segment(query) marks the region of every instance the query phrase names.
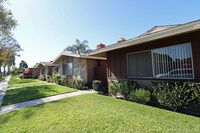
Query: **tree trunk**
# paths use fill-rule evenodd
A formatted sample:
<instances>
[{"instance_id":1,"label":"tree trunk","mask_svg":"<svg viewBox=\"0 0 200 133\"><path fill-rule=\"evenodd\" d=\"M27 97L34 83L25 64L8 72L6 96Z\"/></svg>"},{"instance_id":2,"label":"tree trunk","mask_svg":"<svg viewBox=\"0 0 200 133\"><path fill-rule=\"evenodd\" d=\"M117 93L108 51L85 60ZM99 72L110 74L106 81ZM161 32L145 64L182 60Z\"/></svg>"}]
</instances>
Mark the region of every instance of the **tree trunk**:
<instances>
[{"instance_id":1,"label":"tree trunk","mask_svg":"<svg viewBox=\"0 0 200 133\"><path fill-rule=\"evenodd\" d=\"M8 64L7 68L8 66L8 75L10 75L10 65Z\"/></svg>"},{"instance_id":2,"label":"tree trunk","mask_svg":"<svg viewBox=\"0 0 200 133\"><path fill-rule=\"evenodd\" d=\"M1 68L2 66L2 62L0 62L0 79L2 79L2 72Z\"/></svg>"},{"instance_id":3,"label":"tree trunk","mask_svg":"<svg viewBox=\"0 0 200 133\"><path fill-rule=\"evenodd\" d=\"M6 70L6 65L4 64L3 68L4 66L3 75L4 76L6 76L6 72L5 68Z\"/></svg>"}]
</instances>

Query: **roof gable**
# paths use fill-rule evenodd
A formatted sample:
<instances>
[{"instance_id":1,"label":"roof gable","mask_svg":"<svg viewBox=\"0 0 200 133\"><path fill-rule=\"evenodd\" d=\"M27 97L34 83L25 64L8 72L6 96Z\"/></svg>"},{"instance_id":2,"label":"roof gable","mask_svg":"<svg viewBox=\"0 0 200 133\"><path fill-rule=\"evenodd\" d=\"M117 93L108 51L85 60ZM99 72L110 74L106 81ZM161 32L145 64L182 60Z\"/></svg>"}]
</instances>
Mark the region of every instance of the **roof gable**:
<instances>
[{"instance_id":1,"label":"roof gable","mask_svg":"<svg viewBox=\"0 0 200 133\"><path fill-rule=\"evenodd\" d=\"M69 53L62 53L56 57L53 61L52 64L58 64L58 63L62 58L67 57L82 58L88 59L101 60L106 60L106 58L100 57L98 57L86 55L75 54Z\"/></svg>"},{"instance_id":2,"label":"roof gable","mask_svg":"<svg viewBox=\"0 0 200 133\"><path fill-rule=\"evenodd\" d=\"M156 26L146 32L139 36L137 37L140 37L152 34L158 32L172 28L182 25L180 24L178 25L174 25L160 26Z\"/></svg>"}]
</instances>

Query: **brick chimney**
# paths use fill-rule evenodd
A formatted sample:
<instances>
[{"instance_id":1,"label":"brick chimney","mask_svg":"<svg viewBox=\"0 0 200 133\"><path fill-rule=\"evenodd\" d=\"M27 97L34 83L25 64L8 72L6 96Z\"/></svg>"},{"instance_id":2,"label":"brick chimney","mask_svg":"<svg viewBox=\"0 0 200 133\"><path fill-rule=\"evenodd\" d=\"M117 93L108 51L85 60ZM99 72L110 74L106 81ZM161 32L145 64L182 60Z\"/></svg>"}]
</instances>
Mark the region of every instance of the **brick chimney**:
<instances>
[{"instance_id":1,"label":"brick chimney","mask_svg":"<svg viewBox=\"0 0 200 133\"><path fill-rule=\"evenodd\" d=\"M105 47L105 45L101 43L97 45L97 49L99 49Z\"/></svg>"},{"instance_id":2,"label":"brick chimney","mask_svg":"<svg viewBox=\"0 0 200 133\"><path fill-rule=\"evenodd\" d=\"M121 39L116 42L119 43L126 41L124 38L121 38Z\"/></svg>"}]
</instances>

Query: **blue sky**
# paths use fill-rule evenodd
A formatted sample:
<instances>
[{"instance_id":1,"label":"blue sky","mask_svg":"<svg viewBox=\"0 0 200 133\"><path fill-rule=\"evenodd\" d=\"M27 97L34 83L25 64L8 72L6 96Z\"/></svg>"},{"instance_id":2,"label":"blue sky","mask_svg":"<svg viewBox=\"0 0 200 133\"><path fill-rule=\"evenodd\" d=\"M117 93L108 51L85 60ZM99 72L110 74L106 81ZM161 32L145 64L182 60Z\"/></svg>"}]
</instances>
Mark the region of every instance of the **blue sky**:
<instances>
[{"instance_id":1,"label":"blue sky","mask_svg":"<svg viewBox=\"0 0 200 133\"><path fill-rule=\"evenodd\" d=\"M21 57L17 58L16 65L18 68L20 60L24 60L28 63L29 67L33 66L36 62L43 61L50 61L56 58L63 50L68 45L74 44L75 39L84 40L88 40L90 49L96 49L96 45L100 43L107 45L113 44L122 37L126 39L134 38L155 26L163 25L180 24L200 19L200 7L199 9L200 1L198 0L187 1L179 0L165 0L160 1L156 0L104 0L10 0L10 4L9 7L17 20L19 25L15 31L14 30L15 37L21 45L24 51L20 53Z\"/></svg>"}]
</instances>

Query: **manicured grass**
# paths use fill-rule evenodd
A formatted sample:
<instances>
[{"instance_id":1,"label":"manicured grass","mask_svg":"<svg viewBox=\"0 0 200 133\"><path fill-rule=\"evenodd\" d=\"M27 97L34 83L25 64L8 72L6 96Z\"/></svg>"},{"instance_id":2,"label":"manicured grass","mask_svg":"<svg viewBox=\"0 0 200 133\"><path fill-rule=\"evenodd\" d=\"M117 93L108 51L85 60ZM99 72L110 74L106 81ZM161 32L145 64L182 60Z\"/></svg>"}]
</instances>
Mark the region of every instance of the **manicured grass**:
<instances>
[{"instance_id":1,"label":"manicured grass","mask_svg":"<svg viewBox=\"0 0 200 133\"><path fill-rule=\"evenodd\" d=\"M80 132L122 132L126 133L133 132L151 132L167 132L186 133L198 133L200 130L200 118L195 117L177 113L164 110L143 105L135 103L108 97L96 94L84 94L86 95L81 95L67 98L62 100L31 107L16 111L0 116L0 131L5 132L42 132L73 132L71 133Z\"/></svg>"},{"instance_id":2,"label":"manicured grass","mask_svg":"<svg viewBox=\"0 0 200 133\"><path fill-rule=\"evenodd\" d=\"M17 87L29 86L32 85L44 84L48 84L45 82L34 82L30 83L24 83L12 85L7 86L10 88Z\"/></svg>"},{"instance_id":3,"label":"manicured grass","mask_svg":"<svg viewBox=\"0 0 200 133\"><path fill-rule=\"evenodd\" d=\"M34 82L38 82L41 80L33 79L21 79L17 78L20 76L18 75L12 75L10 81L9 80L9 85L16 84L27 83Z\"/></svg>"},{"instance_id":4,"label":"manicured grass","mask_svg":"<svg viewBox=\"0 0 200 133\"><path fill-rule=\"evenodd\" d=\"M3 76L1 80L0 78L0 82L4 80L4 79L8 77L9 76L4 76L4 78Z\"/></svg>"},{"instance_id":5,"label":"manicured grass","mask_svg":"<svg viewBox=\"0 0 200 133\"><path fill-rule=\"evenodd\" d=\"M7 90L5 95L3 101L2 105L8 105L12 104L26 101L30 100L37 99L50 96L65 93L74 92L77 90L70 88L57 85L41 85L37 86L23 87L10 90Z\"/></svg>"}]
</instances>

